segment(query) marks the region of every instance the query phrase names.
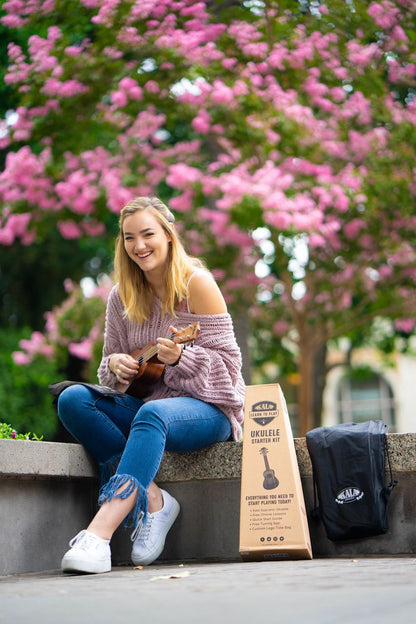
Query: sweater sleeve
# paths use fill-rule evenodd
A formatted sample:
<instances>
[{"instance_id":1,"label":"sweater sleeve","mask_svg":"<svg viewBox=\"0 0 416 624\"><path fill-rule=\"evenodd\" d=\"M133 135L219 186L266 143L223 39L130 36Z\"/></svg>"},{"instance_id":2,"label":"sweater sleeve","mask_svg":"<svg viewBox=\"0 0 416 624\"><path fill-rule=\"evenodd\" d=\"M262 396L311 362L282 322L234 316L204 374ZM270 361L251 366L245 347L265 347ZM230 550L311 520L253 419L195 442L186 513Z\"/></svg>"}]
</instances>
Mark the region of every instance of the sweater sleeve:
<instances>
[{"instance_id":1,"label":"sweater sleeve","mask_svg":"<svg viewBox=\"0 0 416 624\"><path fill-rule=\"evenodd\" d=\"M109 369L109 361L112 354L117 353L124 353L129 351L127 333L123 317L123 305L119 296L117 286L115 286L109 295L106 312L103 353L101 362L97 371L99 382L110 387L115 388L117 384L116 375Z\"/></svg>"},{"instance_id":2,"label":"sweater sleeve","mask_svg":"<svg viewBox=\"0 0 416 624\"><path fill-rule=\"evenodd\" d=\"M219 315L208 315L199 317L201 329L194 346L185 348L177 365L173 367L167 366L165 370L164 381L167 386L177 391L183 392L194 397L214 404L225 411L240 415L244 404L244 386L241 375L242 358L240 350L235 339L232 321L229 313Z\"/></svg>"}]
</instances>

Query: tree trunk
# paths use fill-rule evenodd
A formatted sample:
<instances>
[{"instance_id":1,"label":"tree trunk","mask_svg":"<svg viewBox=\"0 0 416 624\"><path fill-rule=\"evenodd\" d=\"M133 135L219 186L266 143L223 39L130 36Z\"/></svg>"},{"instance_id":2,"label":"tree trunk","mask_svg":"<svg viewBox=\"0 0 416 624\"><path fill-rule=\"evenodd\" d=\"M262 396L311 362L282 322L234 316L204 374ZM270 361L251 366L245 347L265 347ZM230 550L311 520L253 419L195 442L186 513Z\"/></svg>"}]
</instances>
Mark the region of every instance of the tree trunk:
<instances>
[{"instance_id":1,"label":"tree trunk","mask_svg":"<svg viewBox=\"0 0 416 624\"><path fill-rule=\"evenodd\" d=\"M321 426L323 403L323 395L326 383L327 369L326 356L327 358L327 343L322 343L315 351L314 361L313 384L313 427Z\"/></svg>"},{"instance_id":2,"label":"tree trunk","mask_svg":"<svg viewBox=\"0 0 416 624\"><path fill-rule=\"evenodd\" d=\"M299 368L300 380L298 400L298 418L296 435L299 437L305 436L306 432L313 428L313 358L311 353L301 345L299 345L300 352L299 355Z\"/></svg>"},{"instance_id":3,"label":"tree trunk","mask_svg":"<svg viewBox=\"0 0 416 624\"><path fill-rule=\"evenodd\" d=\"M251 376L250 357L248 345L249 323L247 317L247 313L242 312L234 315L233 318L236 339L241 351L242 357L242 373L244 380L248 386L251 382Z\"/></svg>"},{"instance_id":4,"label":"tree trunk","mask_svg":"<svg viewBox=\"0 0 416 624\"><path fill-rule=\"evenodd\" d=\"M299 342L299 368L300 380L298 400L298 419L296 435L300 437L305 436L307 432L315 427L320 425L323 399L323 392L325 385L325 375L326 343L317 341L309 336L301 336Z\"/></svg>"}]
</instances>

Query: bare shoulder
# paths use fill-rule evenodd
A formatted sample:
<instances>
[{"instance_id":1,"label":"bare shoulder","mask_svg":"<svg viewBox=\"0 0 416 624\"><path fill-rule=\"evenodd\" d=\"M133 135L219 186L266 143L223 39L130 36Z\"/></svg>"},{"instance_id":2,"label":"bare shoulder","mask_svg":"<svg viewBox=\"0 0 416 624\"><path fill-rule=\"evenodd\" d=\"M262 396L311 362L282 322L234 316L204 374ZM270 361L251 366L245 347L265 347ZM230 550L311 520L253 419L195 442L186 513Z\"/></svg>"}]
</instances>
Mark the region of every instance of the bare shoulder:
<instances>
[{"instance_id":1,"label":"bare shoulder","mask_svg":"<svg viewBox=\"0 0 416 624\"><path fill-rule=\"evenodd\" d=\"M208 272L202 271L198 271L192 278L189 285L189 305L190 309L193 314L221 314L227 312L227 307L222 294L217 284L212 276Z\"/></svg>"}]
</instances>

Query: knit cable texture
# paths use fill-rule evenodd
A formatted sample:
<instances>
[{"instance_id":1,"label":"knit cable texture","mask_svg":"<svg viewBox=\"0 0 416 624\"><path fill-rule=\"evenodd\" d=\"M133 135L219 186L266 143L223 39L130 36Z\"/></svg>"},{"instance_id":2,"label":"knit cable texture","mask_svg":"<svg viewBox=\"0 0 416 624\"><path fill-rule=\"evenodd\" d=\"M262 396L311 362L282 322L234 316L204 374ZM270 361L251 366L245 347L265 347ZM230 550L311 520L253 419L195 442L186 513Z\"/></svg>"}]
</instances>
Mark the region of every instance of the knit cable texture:
<instances>
[{"instance_id":1,"label":"knit cable texture","mask_svg":"<svg viewBox=\"0 0 416 624\"><path fill-rule=\"evenodd\" d=\"M141 324L123 317L124 307L119 295L117 285L110 293L107 307L105 335L102 361L98 370L99 383L115 388L117 384L116 377L109 367L109 359L113 353L130 353L135 349L155 343L158 337L170 337L169 325L179 329L198 320L200 324L200 334L192 346L186 346L176 367L166 366L164 374L160 380L151 387L151 391L144 401L180 396L191 396L215 405L229 418L232 428L233 440L241 439L242 429L245 386L241 373L241 353L236 341L231 317L228 313L215 315L195 315L185 311L178 312L177 317L163 316L159 300L155 300L154 312L151 318Z\"/></svg>"}]
</instances>

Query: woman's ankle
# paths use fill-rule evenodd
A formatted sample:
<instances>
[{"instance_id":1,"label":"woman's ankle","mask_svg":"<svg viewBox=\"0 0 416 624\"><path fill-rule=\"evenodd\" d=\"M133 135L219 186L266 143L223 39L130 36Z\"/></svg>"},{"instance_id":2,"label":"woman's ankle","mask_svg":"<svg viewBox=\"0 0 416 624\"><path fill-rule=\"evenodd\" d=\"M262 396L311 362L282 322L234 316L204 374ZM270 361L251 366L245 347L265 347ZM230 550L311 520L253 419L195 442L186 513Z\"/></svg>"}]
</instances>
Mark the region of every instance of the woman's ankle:
<instances>
[{"instance_id":1,"label":"woman's ankle","mask_svg":"<svg viewBox=\"0 0 416 624\"><path fill-rule=\"evenodd\" d=\"M93 534L102 539L108 541L110 541L112 537L113 533L108 530L108 528L104 527L97 527L93 522L87 527L86 531Z\"/></svg>"},{"instance_id":2,"label":"woman's ankle","mask_svg":"<svg viewBox=\"0 0 416 624\"><path fill-rule=\"evenodd\" d=\"M161 510L164 504L163 500L163 496L161 491L159 487L152 483L148 490L148 512L152 514Z\"/></svg>"}]
</instances>

